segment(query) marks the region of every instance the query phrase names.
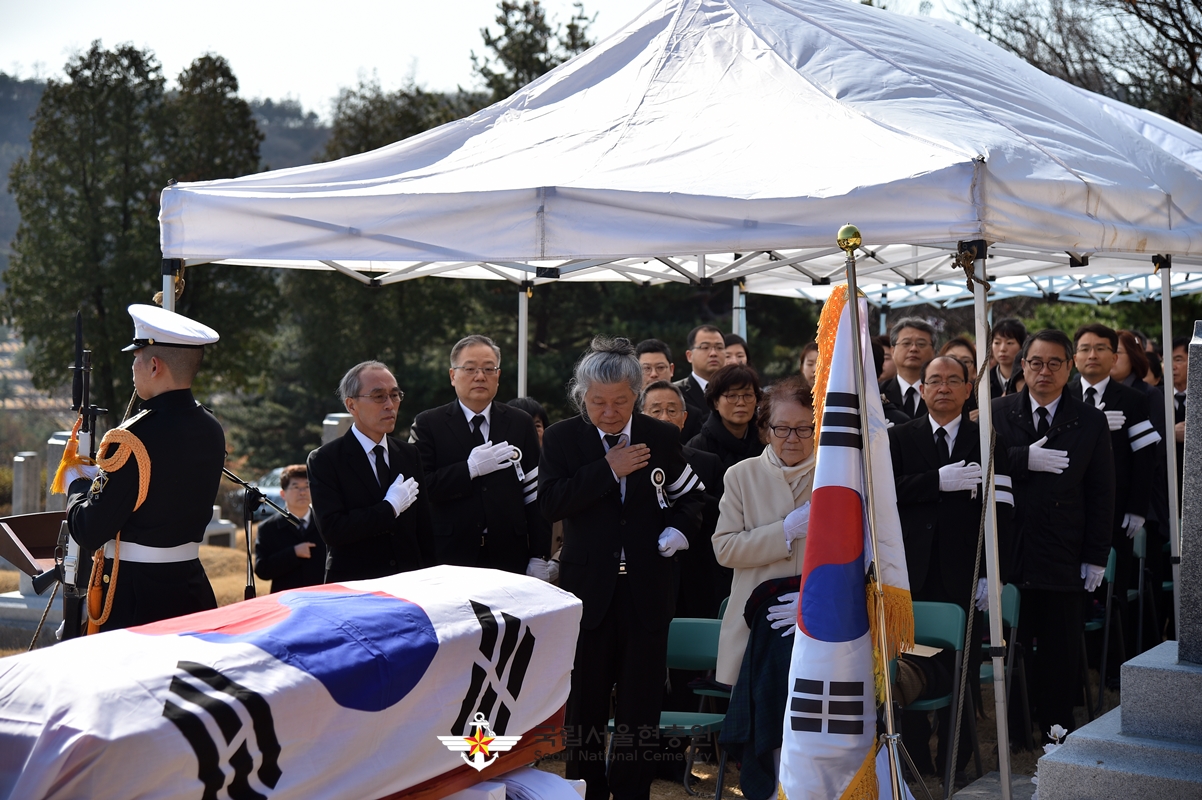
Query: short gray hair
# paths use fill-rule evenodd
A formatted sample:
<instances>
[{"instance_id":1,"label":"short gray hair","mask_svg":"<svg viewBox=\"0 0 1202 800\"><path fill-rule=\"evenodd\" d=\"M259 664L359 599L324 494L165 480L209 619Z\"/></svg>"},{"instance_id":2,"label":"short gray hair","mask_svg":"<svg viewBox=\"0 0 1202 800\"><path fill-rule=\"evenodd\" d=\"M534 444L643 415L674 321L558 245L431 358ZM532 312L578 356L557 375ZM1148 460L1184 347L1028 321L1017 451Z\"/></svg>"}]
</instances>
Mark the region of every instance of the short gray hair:
<instances>
[{"instance_id":1,"label":"short gray hair","mask_svg":"<svg viewBox=\"0 0 1202 800\"><path fill-rule=\"evenodd\" d=\"M645 407L646 398L648 394L654 391L671 391L676 395L682 406L686 405L686 401L682 390L678 386L671 382L666 380L658 380L648 385L643 388L639 403L640 408Z\"/></svg>"},{"instance_id":2,"label":"short gray hair","mask_svg":"<svg viewBox=\"0 0 1202 800\"><path fill-rule=\"evenodd\" d=\"M912 328L926 333L931 339L932 347L934 345L937 335L933 326L925 320L918 317L911 316L905 317L895 323L890 332L890 346L896 346L901 330L905 328Z\"/></svg>"},{"instance_id":3,"label":"short gray hair","mask_svg":"<svg viewBox=\"0 0 1202 800\"><path fill-rule=\"evenodd\" d=\"M569 398L584 418L588 420L585 395L593 383L611 384L628 383L636 399L641 396L643 378L642 369L635 353L635 348L628 339L597 336L591 341L589 350L576 364L573 376L567 387Z\"/></svg>"},{"instance_id":4,"label":"short gray hair","mask_svg":"<svg viewBox=\"0 0 1202 800\"><path fill-rule=\"evenodd\" d=\"M339 398L345 403L346 399L358 396L361 390L361 375L364 371L372 369L381 369L391 373L390 369L381 362L369 359L354 366L344 375L339 384L338 391Z\"/></svg>"},{"instance_id":5,"label":"short gray hair","mask_svg":"<svg viewBox=\"0 0 1202 800\"><path fill-rule=\"evenodd\" d=\"M458 357L464 349L477 345L486 345L492 349L498 366L501 364L501 353L500 349L491 338L483 335L474 334L465 337L458 341L453 347L450 354L450 365L453 367L457 366L456 362Z\"/></svg>"}]
</instances>

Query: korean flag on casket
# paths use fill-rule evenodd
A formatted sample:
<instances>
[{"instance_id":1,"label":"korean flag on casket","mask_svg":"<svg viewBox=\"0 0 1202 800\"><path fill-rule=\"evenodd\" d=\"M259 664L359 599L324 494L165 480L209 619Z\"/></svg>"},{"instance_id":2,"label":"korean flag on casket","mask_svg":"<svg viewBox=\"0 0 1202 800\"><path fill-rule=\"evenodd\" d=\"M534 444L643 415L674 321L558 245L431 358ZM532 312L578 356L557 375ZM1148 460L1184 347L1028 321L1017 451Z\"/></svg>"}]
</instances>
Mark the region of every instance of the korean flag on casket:
<instances>
[{"instance_id":1,"label":"korean flag on casket","mask_svg":"<svg viewBox=\"0 0 1202 800\"><path fill-rule=\"evenodd\" d=\"M579 599L545 582L498 571L445 566L378 579L289 591L146 626L100 634L0 660L0 798L188 798L192 799L377 798L414 786L464 765L460 755L445 748L439 735L473 735L472 721L481 713L494 734L523 735L553 716L566 702L581 609Z\"/></svg>"},{"instance_id":2,"label":"korean flag on casket","mask_svg":"<svg viewBox=\"0 0 1202 800\"><path fill-rule=\"evenodd\" d=\"M819 366L814 389L818 444L810 518L806 538L796 631L789 675L789 704L785 710L780 773L781 792L786 800L849 800L890 796L887 779L878 785L876 771L876 708L881 696L885 661L913 643L914 623L888 439L866 327L860 326L864 363L855 364L846 286L837 287L825 305L819 323ZM877 644L878 600L865 575L874 557L868 524L864 447L870 448L878 551L875 559L883 584L883 614L888 644L883 659ZM866 398L859 402L854 370L863 372ZM869 442L862 441L861 413L867 414ZM866 304L861 300L861 321L867 318Z\"/></svg>"}]
</instances>

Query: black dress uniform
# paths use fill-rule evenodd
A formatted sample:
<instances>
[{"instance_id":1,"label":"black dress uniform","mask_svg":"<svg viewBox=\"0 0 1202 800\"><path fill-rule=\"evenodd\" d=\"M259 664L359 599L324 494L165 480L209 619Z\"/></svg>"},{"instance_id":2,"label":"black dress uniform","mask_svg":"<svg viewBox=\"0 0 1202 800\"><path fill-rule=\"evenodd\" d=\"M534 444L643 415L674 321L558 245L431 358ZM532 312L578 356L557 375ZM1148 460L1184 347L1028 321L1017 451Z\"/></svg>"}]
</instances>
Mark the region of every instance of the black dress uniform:
<instances>
[{"instance_id":1,"label":"black dress uniform","mask_svg":"<svg viewBox=\"0 0 1202 800\"><path fill-rule=\"evenodd\" d=\"M95 481L75 480L69 488L67 515L71 534L85 549L98 550L120 533L119 567L115 590L106 582L106 590L114 593L111 616L100 630L110 630L148 623L217 607L213 591L199 558L153 563L171 548L186 550L202 541L218 490L225 458L225 439L222 427L210 412L195 401L190 388L166 392L141 403L141 412L122 426L142 442L150 459L150 482L144 502L136 511L140 468L133 454L121 467L100 475ZM105 558L105 576L111 576L113 559ZM111 455L116 449L111 445L99 456Z\"/></svg>"},{"instance_id":2,"label":"black dress uniform","mask_svg":"<svg viewBox=\"0 0 1202 800\"><path fill-rule=\"evenodd\" d=\"M903 395L898 377L896 376L880 384L880 390L883 398L891 402L895 408L910 419L918 419L926 416L928 412L927 407L920 390L921 382L912 386L905 394L908 395L913 392L912 398L913 406L907 405L907 398Z\"/></svg>"},{"instance_id":3,"label":"black dress uniform","mask_svg":"<svg viewBox=\"0 0 1202 800\"><path fill-rule=\"evenodd\" d=\"M712 412L705 398L705 390L699 382L694 374L690 373L686 378L674 382L674 385L680 389L683 395L688 415L680 434L680 440L682 444L687 444L700 432L703 424Z\"/></svg>"},{"instance_id":4,"label":"black dress uniform","mask_svg":"<svg viewBox=\"0 0 1202 800\"><path fill-rule=\"evenodd\" d=\"M483 436L474 433L458 399L446 405L417 414L411 430L411 439L420 455L425 476L421 492L429 501L432 524L435 563L499 569L524 575L530 557L551 558L551 527L537 504L540 447L532 418L522 410L494 402L488 414L489 438L493 443L508 442L521 450L520 472L512 466L472 479L466 459L474 448L483 443Z\"/></svg>"},{"instance_id":5,"label":"black dress uniform","mask_svg":"<svg viewBox=\"0 0 1202 800\"><path fill-rule=\"evenodd\" d=\"M641 759L637 736L640 728L658 729L665 675L668 626L675 613L680 553L666 559L658 552L658 538L667 527L677 528L695 546L702 546L698 536L703 504L700 482L682 456L677 427L635 412L629 423L629 444L647 444L651 459L640 469L617 481L606 459L607 445L598 428L579 415L547 428L540 468L540 504L549 521L565 521L559 586L583 600L583 611L565 720L569 737L568 776L587 780L586 800L608 800L611 789L618 800L648 797L655 762ZM614 759L606 776L604 739L613 684L619 685L615 721L626 735L614 749ZM664 495L662 504L652 480L662 477Z\"/></svg>"},{"instance_id":6,"label":"black dress uniform","mask_svg":"<svg viewBox=\"0 0 1202 800\"><path fill-rule=\"evenodd\" d=\"M254 547L254 572L260 579L271 581L271 593L308 586L321 585L324 581L326 547L318 532L314 513L311 509L299 528L293 525L277 512L259 524ZM295 551L295 546L303 542L312 543L309 558L300 558Z\"/></svg>"}]
</instances>

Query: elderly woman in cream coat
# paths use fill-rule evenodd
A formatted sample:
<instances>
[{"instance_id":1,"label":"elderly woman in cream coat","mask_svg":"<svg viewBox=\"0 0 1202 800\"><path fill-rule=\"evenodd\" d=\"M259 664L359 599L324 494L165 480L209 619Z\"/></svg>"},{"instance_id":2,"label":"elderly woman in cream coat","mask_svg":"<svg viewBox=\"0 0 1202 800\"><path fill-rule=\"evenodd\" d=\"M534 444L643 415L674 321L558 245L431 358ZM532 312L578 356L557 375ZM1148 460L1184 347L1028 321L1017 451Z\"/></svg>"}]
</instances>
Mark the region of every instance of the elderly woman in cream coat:
<instances>
[{"instance_id":1,"label":"elderly woman in cream coat","mask_svg":"<svg viewBox=\"0 0 1202 800\"><path fill-rule=\"evenodd\" d=\"M734 570L731 596L723 618L720 633L716 680L733 686L739 674L750 631L744 617L744 607L753 590L765 580L801 575L815 461L813 404L810 386L796 375L772 386L765 394L758 422L761 434L768 444L759 457L742 461L725 472L725 491L720 504L720 516L712 541L718 563ZM774 628L792 625L796 617L796 593L787 595L783 606L773 607Z\"/></svg>"}]
</instances>

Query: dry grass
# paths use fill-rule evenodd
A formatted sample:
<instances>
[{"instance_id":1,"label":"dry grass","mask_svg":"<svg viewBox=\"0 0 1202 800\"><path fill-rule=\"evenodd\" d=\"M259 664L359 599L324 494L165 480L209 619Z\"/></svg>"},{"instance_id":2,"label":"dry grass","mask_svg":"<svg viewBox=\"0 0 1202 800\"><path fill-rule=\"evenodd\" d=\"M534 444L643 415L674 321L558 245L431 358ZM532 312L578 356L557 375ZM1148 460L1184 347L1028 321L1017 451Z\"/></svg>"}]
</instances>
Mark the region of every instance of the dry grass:
<instances>
[{"instance_id":1,"label":"dry grass","mask_svg":"<svg viewBox=\"0 0 1202 800\"><path fill-rule=\"evenodd\" d=\"M15 570L9 569L0 571L0 593L6 593L18 590L19 584L19 577L20 573Z\"/></svg>"}]
</instances>

